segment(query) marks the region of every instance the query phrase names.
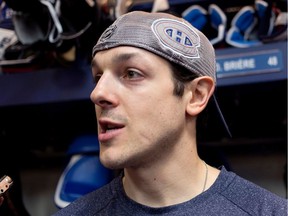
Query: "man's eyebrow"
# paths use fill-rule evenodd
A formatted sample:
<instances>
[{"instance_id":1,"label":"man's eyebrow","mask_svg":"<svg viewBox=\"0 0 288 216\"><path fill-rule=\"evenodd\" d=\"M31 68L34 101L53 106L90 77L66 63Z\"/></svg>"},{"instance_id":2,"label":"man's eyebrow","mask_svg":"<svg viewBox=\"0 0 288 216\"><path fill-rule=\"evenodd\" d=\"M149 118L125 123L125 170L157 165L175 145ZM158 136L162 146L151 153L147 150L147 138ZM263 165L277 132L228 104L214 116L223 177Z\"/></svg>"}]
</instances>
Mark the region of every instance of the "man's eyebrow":
<instances>
[{"instance_id":1,"label":"man's eyebrow","mask_svg":"<svg viewBox=\"0 0 288 216\"><path fill-rule=\"evenodd\" d=\"M130 53L121 53L116 55L112 57L111 61L115 64L120 63L124 61L126 61L136 56L138 56L140 55L136 52L132 52ZM98 64L96 59L94 59L96 58L92 59L91 64L91 68L95 68L95 69L99 68L99 64Z\"/></svg>"},{"instance_id":2,"label":"man's eyebrow","mask_svg":"<svg viewBox=\"0 0 288 216\"><path fill-rule=\"evenodd\" d=\"M91 62L91 63L90 67L93 68L98 67L98 65L95 59L93 58Z\"/></svg>"},{"instance_id":3,"label":"man's eyebrow","mask_svg":"<svg viewBox=\"0 0 288 216\"><path fill-rule=\"evenodd\" d=\"M112 62L118 63L129 60L130 59L138 55L136 54L138 53L134 53L135 52L131 53L121 53L114 56L113 55Z\"/></svg>"}]
</instances>

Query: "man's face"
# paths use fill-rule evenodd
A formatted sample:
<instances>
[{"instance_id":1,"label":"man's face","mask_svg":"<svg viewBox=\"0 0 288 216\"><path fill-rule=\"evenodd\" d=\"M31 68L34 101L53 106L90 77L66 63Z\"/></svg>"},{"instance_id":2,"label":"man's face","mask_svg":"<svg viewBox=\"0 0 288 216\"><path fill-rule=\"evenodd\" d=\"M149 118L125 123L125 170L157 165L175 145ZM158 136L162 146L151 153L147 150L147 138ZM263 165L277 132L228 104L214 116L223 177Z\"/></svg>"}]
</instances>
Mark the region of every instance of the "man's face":
<instances>
[{"instance_id":1,"label":"man's face","mask_svg":"<svg viewBox=\"0 0 288 216\"><path fill-rule=\"evenodd\" d=\"M99 52L95 56L92 61L92 72L96 84L94 89L91 93L90 97L95 105L98 125L98 136L100 144L100 157L102 162L106 167L118 169L126 167L135 167L148 166L171 154L172 150L180 140L181 134L185 125L186 106L184 99L173 95L173 91L174 87L172 79L172 73L167 61L160 57L142 49L126 46L122 46Z\"/></svg>"}]
</instances>

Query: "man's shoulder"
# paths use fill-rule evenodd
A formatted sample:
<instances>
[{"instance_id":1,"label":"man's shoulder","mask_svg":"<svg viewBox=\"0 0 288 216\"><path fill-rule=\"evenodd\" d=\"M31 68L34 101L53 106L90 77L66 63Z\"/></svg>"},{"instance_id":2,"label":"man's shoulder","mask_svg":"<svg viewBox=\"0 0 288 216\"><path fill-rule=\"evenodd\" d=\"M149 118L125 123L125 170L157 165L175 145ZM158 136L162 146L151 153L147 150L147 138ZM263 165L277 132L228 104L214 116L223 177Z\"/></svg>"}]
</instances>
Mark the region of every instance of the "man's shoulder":
<instances>
[{"instance_id":1,"label":"man's shoulder","mask_svg":"<svg viewBox=\"0 0 288 216\"><path fill-rule=\"evenodd\" d=\"M105 206L109 205L109 202L115 198L116 194L115 189L115 185L117 182L117 178L115 178L109 183L100 188L89 193L81 197L74 201L64 208L52 215L54 216L79 215L83 215L87 216L90 215L94 215L96 211L97 212L101 211L101 209L105 208Z\"/></svg>"},{"instance_id":2,"label":"man's shoulder","mask_svg":"<svg viewBox=\"0 0 288 216\"><path fill-rule=\"evenodd\" d=\"M258 185L251 181L246 179L231 171L226 170L224 175L225 175L228 181L226 182L226 186L221 193L228 197L232 197L230 198L236 197L237 199L241 198L246 200L248 198L253 196L255 199L255 197L259 197L259 199L265 199L269 198L272 200L276 199L277 200L285 200L285 199Z\"/></svg>"},{"instance_id":3,"label":"man's shoulder","mask_svg":"<svg viewBox=\"0 0 288 216\"><path fill-rule=\"evenodd\" d=\"M261 212L266 213L271 212L278 212L281 214L274 214L277 215L282 215L281 212L285 213L287 216L287 199L283 198L256 184L232 172L226 170L222 170L222 178L226 179L225 186L218 193L227 200L240 208L244 209L248 212Z\"/></svg>"}]
</instances>

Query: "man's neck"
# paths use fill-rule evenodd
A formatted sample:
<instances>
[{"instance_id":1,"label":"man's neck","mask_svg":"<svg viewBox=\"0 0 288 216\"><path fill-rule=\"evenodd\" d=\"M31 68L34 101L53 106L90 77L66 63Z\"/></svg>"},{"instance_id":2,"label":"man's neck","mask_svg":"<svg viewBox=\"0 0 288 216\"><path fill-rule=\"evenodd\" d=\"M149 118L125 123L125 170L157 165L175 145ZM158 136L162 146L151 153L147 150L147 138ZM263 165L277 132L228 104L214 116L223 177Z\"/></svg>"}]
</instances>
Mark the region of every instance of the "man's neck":
<instances>
[{"instance_id":1,"label":"man's neck","mask_svg":"<svg viewBox=\"0 0 288 216\"><path fill-rule=\"evenodd\" d=\"M206 181L205 190L214 182L217 177L217 172L211 167L206 166L204 161L197 157L198 158L186 162L191 166L182 165L176 161L167 162L160 167L155 167L155 166L147 168L128 168L124 170L123 185L126 193L128 197L141 204L153 207L162 207L181 203L191 199L203 192L204 185ZM211 176L208 174L210 170Z\"/></svg>"}]
</instances>

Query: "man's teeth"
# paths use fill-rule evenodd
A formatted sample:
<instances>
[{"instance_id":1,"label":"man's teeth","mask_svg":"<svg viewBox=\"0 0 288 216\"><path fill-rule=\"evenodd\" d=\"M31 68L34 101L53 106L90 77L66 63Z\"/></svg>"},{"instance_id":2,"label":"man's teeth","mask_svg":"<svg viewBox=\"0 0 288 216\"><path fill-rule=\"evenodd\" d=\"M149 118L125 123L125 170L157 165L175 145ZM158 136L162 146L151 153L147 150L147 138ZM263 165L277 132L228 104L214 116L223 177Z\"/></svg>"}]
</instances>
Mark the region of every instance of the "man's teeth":
<instances>
[{"instance_id":1,"label":"man's teeth","mask_svg":"<svg viewBox=\"0 0 288 216\"><path fill-rule=\"evenodd\" d=\"M113 125L107 125L106 130L106 132L109 131L117 129L117 127Z\"/></svg>"}]
</instances>

